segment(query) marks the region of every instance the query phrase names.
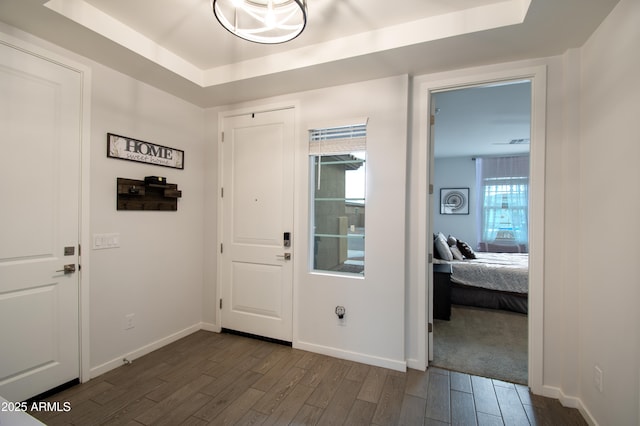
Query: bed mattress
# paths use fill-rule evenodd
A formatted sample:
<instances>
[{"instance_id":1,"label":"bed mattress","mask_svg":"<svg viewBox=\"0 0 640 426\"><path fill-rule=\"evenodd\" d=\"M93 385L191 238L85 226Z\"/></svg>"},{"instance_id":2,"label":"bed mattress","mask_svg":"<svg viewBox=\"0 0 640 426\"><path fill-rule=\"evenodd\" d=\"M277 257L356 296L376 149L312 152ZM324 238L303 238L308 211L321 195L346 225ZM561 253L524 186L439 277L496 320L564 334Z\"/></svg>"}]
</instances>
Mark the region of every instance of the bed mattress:
<instances>
[{"instance_id":1,"label":"bed mattress","mask_svg":"<svg viewBox=\"0 0 640 426\"><path fill-rule=\"evenodd\" d=\"M528 294L528 253L496 253L476 252L477 259L467 259L460 261L443 261L436 258L435 263L446 263L452 266L451 282L459 284L493 290L523 294Z\"/></svg>"}]
</instances>

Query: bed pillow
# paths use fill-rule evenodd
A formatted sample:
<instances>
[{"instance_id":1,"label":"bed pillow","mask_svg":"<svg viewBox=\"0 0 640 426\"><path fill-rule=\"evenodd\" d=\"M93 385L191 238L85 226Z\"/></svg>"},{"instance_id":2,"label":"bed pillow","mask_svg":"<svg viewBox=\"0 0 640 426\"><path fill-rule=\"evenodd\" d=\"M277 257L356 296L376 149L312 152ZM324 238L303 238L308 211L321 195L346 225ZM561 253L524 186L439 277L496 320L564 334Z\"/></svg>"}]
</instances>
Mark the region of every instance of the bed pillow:
<instances>
[{"instance_id":1,"label":"bed pillow","mask_svg":"<svg viewBox=\"0 0 640 426\"><path fill-rule=\"evenodd\" d=\"M446 237L440 232L435 239L434 242L435 253L437 253L438 257L444 260L451 261L453 260L453 255L447 242Z\"/></svg>"},{"instance_id":2,"label":"bed pillow","mask_svg":"<svg viewBox=\"0 0 640 426\"><path fill-rule=\"evenodd\" d=\"M451 245L450 250L454 259L457 260L464 260L464 257L460 249L456 246L452 246Z\"/></svg>"},{"instance_id":3,"label":"bed pillow","mask_svg":"<svg viewBox=\"0 0 640 426\"><path fill-rule=\"evenodd\" d=\"M447 242L450 247L458 246L457 245L457 239L451 235L450 234L447 238Z\"/></svg>"},{"instance_id":4,"label":"bed pillow","mask_svg":"<svg viewBox=\"0 0 640 426\"><path fill-rule=\"evenodd\" d=\"M459 240L457 242L457 246L460 250L462 254L465 258L472 259L476 259L476 254L466 242Z\"/></svg>"}]
</instances>

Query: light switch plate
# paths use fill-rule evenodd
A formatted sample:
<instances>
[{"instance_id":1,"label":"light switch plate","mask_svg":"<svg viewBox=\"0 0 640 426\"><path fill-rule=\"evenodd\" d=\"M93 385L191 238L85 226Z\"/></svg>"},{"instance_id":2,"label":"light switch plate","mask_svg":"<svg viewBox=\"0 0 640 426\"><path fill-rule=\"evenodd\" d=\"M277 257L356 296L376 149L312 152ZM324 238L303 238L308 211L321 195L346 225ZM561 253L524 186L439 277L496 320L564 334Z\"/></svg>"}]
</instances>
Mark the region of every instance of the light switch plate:
<instances>
[{"instance_id":1,"label":"light switch plate","mask_svg":"<svg viewBox=\"0 0 640 426\"><path fill-rule=\"evenodd\" d=\"M93 249L96 250L114 248L120 247L120 233L109 233L107 234L93 234Z\"/></svg>"}]
</instances>

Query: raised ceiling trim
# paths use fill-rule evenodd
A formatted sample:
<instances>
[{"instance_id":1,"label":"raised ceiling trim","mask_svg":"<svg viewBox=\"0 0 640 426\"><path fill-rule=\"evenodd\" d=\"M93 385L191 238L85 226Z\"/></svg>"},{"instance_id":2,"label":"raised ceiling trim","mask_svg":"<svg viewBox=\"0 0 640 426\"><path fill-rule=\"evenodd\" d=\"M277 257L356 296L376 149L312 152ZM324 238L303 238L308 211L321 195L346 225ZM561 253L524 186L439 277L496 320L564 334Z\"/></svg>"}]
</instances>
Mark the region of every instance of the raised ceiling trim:
<instances>
[{"instance_id":1,"label":"raised ceiling trim","mask_svg":"<svg viewBox=\"0 0 640 426\"><path fill-rule=\"evenodd\" d=\"M280 53L204 70L198 67L130 27L83 0L49 0L44 6L91 30L201 87L208 87L300 69L350 58L428 42L440 39L522 23L532 0L509 0L417 20L359 34L295 49Z\"/></svg>"},{"instance_id":2,"label":"raised ceiling trim","mask_svg":"<svg viewBox=\"0 0 640 426\"><path fill-rule=\"evenodd\" d=\"M82 0L49 0L44 6L87 28L153 62L200 86L203 86L203 71L197 67L116 19Z\"/></svg>"}]
</instances>

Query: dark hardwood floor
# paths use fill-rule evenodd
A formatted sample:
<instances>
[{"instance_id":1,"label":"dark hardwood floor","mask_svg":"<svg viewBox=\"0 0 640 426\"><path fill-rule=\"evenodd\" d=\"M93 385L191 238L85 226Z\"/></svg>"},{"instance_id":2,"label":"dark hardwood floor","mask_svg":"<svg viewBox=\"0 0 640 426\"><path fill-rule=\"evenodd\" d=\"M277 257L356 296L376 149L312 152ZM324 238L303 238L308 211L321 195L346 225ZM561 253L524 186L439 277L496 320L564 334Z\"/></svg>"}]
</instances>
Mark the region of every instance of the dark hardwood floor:
<instances>
[{"instance_id":1,"label":"dark hardwood floor","mask_svg":"<svg viewBox=\"0 0 640 426\"><path fill-rule=\"evenodd\" d=\"M209 424L232 425L308 425L447 425L586 425L578 410L562 407L558 401L533 395L524 386L433 368L425 372L410 370L404 373L324 356L240 336L200 331L83 384L78 385L52 396L47 401L70 402L71 410L67 412L38 412L30 413L48 425L202 425Z\"/></svg>"}]
</instances>

